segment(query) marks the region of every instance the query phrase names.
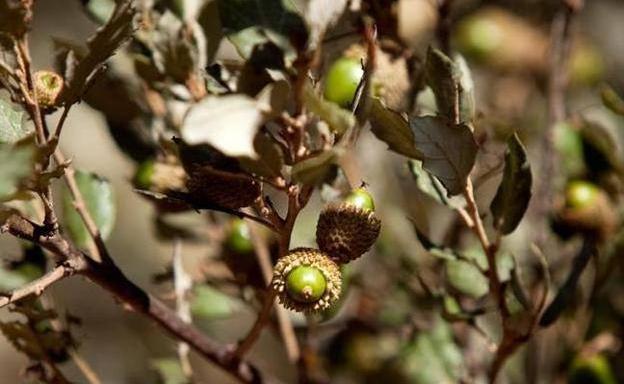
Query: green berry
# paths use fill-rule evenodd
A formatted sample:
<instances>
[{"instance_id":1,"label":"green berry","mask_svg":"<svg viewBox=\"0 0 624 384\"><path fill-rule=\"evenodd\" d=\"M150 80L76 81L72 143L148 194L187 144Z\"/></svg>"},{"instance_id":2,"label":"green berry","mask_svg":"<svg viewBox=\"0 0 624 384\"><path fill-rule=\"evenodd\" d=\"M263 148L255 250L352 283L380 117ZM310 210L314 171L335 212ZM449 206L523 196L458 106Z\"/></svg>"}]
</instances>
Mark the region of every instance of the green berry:
<instances>
[{"instance_id":1,"label":"green berry","mask_svg":"<svg viewBox=\"0 0 624 384\"><path fill-rule=\"evenodd\" d=\"M289 295L296 301L304 303L310 303L318 301L322 297L325 292L327 284L326 280L322 272L317 268L310 266L303 265L295 268L287 275L286 282L286 289Z\"/></svg>"},{"instance_id":2,"label":"green berry","mask_svg":"<svg viewBox=\"0 0 624 384\"><path fill-rule=\"evenodd\" d=\"M325 84L324 95L325 99L333 102L345 108L349 107L353 99L364 72L361 63L357 60L349 58L340 58L332 64L327 73Z\"/></svg>"},{"instance_id":3,"label":"green berry","mask_svg":"<svg viewBox=\"0 0 624 384\"><path fill-rule=\"evenodd\" d=\"M240 219L234 219L231 223L229 232L226 241L226 245L228 249L238 254L242 254L251 253L254 249L253 244L251 240L249 228L247 224L244 220Z\"/></svg>"},{"instance_id":4,"label":"green berry","mask_svg":"<svg viewBox=\"0 0 624 384\"><path fill-rule=\"evenodd\" d=\"M364 188L359 188L354 190L345 198L345 202L359 208L366 210L374 211L375 207L373 199L371 195Z\"/></svg>"},{"instance_id":5,"label":"green berry","mask_svg":"<svg viewBox=\"0 0 624 384\"><path fill-rule=\"evenodd\" d=\"M577 176L582 174L585 170L585 163L582 138L579 132L572 127L568 122L561 122L556 125L554 129L555 137L555 147L561 158L563 167L568 176Z\"/></svg>"},{"instance_id":6,"label":"green berry","mask_svg":"<svg viewBox=\"0 0 624 384\"><path fill-rule=\"evenodd\" d=\"M600 188L594 184L586 181L574 181L569 183L566 190L566 206L573 209L580 209L590 207L595 203L601 192Z\"/></svg>"},{"instance_id":7,"label":"green berry","mask_svg":"<svg viewBox=\"0 0 624 384\"><path fill-rule=\"evenodd\" d=\"M150 159L142 162L139 166L135 174L134 179L134 183L137 188L147 190L152 186L152 182L155 170L155 164L154 160Z\"/></svg>"},{"instance_id":8,"label":"green berry","mask_svg":"<svg viewBox=\"0 0 624 384\"><path fill-rule=\"evenodd\" d=\"M616 384L616 379L608 361L605 356L599 354L586 358L577 358L572 365L569 375L569 384Z\"/></svg>"}]
</instances>

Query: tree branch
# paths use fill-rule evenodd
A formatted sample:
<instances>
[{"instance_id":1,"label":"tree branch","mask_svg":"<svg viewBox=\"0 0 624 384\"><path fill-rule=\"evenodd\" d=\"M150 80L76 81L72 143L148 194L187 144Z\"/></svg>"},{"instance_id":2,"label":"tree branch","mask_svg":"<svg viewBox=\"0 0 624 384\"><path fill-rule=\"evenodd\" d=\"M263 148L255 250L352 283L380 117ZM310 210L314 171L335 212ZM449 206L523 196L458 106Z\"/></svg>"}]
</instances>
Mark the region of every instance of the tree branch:
<instances>
[{"instance_id":1,"label":"tree branch","mask_svg":"<svg viewBox=\"0 0 624 384\"><path fill-rule=\"evenodd\" d=\"M7 219L1 229L18 237L35 243L55 254L61 259L73 266L75 274L80 274L109 292L127 308L146 316L156 323L176 339L187 343L202 356L223 368L243 383L260 383L264 382L259 370L252 365L240 359L232 359L225 347L208 337L192 325L185 322L171 309L159 300L146 292L129 280L114 263L99 263L77 249L57 233L47 236L45 228L29 221L15 213Z\"/></svg>"}]
</instances>

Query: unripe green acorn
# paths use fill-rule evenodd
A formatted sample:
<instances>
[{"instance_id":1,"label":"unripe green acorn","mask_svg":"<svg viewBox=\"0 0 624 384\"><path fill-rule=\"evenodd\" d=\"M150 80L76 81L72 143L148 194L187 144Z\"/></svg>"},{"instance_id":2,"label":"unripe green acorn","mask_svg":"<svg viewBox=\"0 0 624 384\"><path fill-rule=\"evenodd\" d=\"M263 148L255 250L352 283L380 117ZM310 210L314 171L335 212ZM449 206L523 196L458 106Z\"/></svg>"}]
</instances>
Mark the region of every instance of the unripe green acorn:
<instances>
[{"instance_id":1,"label":"unripe green acorn","mask_svg":"<svg viewBox=\"0 0 624 384\"><path fill-rule=\"evenodd\" d=\"M337 204L333 203L325 207L319 217L316 232L316 239L320 249L328 254L339 263L346 263L356 259L369 250L376 240L379 234L381 226L380 220L374 214L374 203L372 197L364 189L357 189L342 202Z\"/></svg>"},{"instance_id":2,"label":"unripe green acorn","mask_svg":"<svg viewBox=\"0 0 624 384\"><path fill-rule=\"evenodd\" d=\"M229 250L237 254L244 254L251 253L254 249L253 244L251 240L249 228L246 222L242 219L235 218L231 221L225 244Z\"/></svg>"},{"instance_id":3,"label":"unripe green acorn","mask_svg":"<svg viewBox=\"0 0 624 384\"><path fill-rule=\"evenodd\" d=\"M600 188L592 183L585 181L574 181L569 183L566 189L566 207L574 209L580 209L587 208L595 204L601 193Z\"/></svg>"},{"instance_id":4,"label":"unripe green acorn","mask_svg":"<svg viewBox=\"0 0 624 384\"><path fill-rule=\"evenodd\" d=\"M574 361L570 369L569 376L569 384L616 384L617 381L606 357L600 354L597 354L590 357L577 357Z\"/></svg>"},{"instance_id":5,"label":"unripe green acorn","mask_svg":"<svg viewBox=\"0 0 624 384\"><path fill-rule=\"evenodd\" d=\"M59 97L63 90L64 86L64 80L60 75L52 71L42 70L34 73L33 77L35 94L39 105L44 109L49 109L54 107L58 104Z\"/></svg>"},{"instance_id":6,"label":"unripe green acorn","mask_svg":"<svg viewBox=\"0 0 624 384\"><path fill-rule=\"evenodd\" d=\"M297 267L288 273L286 281L286 288L288 295L298 302L305 303L312 303L318 301L322 296L326 289L326 279L320 270L314 267L301 265Z\"/></svg>"},{"instance_id":7,"label":"unripe green acorn","mask_svg":"<svg viewBox=\"0 0 624 384\"><path fill-rule=\"evenodd\" d=\"M335 103L344 108L348 108L352 102L359 84L364 73L361 63L357 60L350 58L344 57L335 61L328 70L325 82L324 95L325 99Z\"/></svg>"},{"instance_id":8,"label":"unripe green acorn","mask_svg":"<svg viewBox=\"0 0 624 384\"><path fill-rule=\"evenodd\" d=\"M350 204L358 208L361 208L367 210L374 211L375 207L373 199L369 192L362 188L357 188L350 193L344 200L345 203Z\"/></svg>"},{"instance_id":9,"label":"unripe green acorn","mask_svg":"<svg viewBox=\"0 0 624 384\"><path fill-rule=\"evenodd\" d=\"M142 162L137 169L133 178L133 182L135 187L141 189L148 190L151 188L154 175L155 171L155 162L153 159L149 159Z\"/></svg>"},{"instance_id":10,"label":"unripe green acorn","mask_svg":"<svg viewBox=\"0 0 624 384\"><path fill-rule=\"evenodd\" d=\"M337 301L340 295L342 282L340 270L337 264L331 260L328 256L319 250L310 248L298 248L291 251L277 262L274 269L272 284L273 289L277 292L280 302L288 309L306 313L319 312L327 309Z\"/></svg>"},{"instance_id":11,"label":"unripe green acorn","mask_svg":"<svg viewBox=\"0 0 624 384\"><path fill-rule=\"evenodd\" d=\"M608 196L601 188L594 184L586 181L572 181L567 187L565 193L565 205L560 209L555 222L561 231L569 233L579 232L595 236L599 239L603 240L609 237L614 231L617 226L618 217Z\"/></svg>"}]
</instances>

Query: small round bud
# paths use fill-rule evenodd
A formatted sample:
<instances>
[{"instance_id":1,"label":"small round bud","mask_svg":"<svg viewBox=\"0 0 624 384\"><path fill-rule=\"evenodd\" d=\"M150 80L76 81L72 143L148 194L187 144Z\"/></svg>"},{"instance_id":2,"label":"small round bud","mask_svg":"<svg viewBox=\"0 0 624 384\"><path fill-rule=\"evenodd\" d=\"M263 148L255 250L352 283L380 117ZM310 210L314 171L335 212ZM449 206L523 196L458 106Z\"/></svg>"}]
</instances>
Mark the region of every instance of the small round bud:
<instances>
[{"instance_id":1,"label":"small round bud","mask_svg":"<svg viewBox=\"0 0 624 384\"><path fill-rule=\"evenodd\" d=\"M287 275L286 282L286 288L289 295L295 300L304 303L312 303L319 300L325 291L327 285L325 277L319 269L309 266L299 266L294 269Z\"/></svg>"},{"instance_id":2,"label":"small round bud","mask_svg":"<svg viewBox=\"0 0 624 384\"><path fill-rule=\"evenodd\" d=\"M42 108L47 109L55 107L57 105L59 97L64 87L64 79L58 74L51 71L42 70L34 73L34 85L37 101Z\"/></svg>"}]
</instances>

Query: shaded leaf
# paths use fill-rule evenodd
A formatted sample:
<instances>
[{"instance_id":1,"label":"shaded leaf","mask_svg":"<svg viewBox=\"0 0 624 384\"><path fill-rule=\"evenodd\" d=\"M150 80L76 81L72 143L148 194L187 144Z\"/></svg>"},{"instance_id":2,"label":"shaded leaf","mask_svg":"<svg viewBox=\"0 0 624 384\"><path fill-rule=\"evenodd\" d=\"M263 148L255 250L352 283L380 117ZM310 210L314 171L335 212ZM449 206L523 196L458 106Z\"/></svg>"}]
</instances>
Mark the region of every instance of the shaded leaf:
<instances>
[{"instance_id":1,"label":"shaded leaf","mask_svg":"<svg viewBox=\"0 0 624 384\"><path fill-rule=\"evenodd\" d=\"M292 168L292 177L295 181L310 185L317 184L323 181L335 166L339 156L336 148L323 152L316 156L308 158L297 163Z\"/></svg>"},{"instance_id":2,"label":"shaded leaf","mask_svg":"<svg viewBox=\"0 0 624 384\"><path fill-rule=\"evenodd\" d=\"M546 327L552 324L558 319L565 309L569 306L575 295L578 282L582 273L588 265L591 258L597 251L596 246L591 239L585 239L582 248L575 258L573 262L572 268L568 276L565 281L559 289L555 297L543 313L539 323L541 327Z\"/></svg>"},{"instance_id":3,"label":"shaded leaf","mask_svg":"<svg viewBox=\"0 0 624 384\"><path fill-rule=\"evenodd\" d=\"M219 13L222 25L226 35L234 45L243 58L249 58L254 46L258 44L270 41L276 44L284 50L292 50L291 42L303 47L307 39L307 31L304 21L296 12L296 8L291 0L266 0L262 1L252 0L217 0L219 7Z\"/></svg>"},{"instance_id":4,"label":"shaded leaf","mask_svg":"<svg viewBox=\"0 0 624 384\"><path fill-rule=\"evenodd\" d=\"M23 139L34 132L32 124L26 124L24 117L24 112L15 108L11 103L1 98L0 99L0 144L5 143L12 144Z\"/></svg>"},{"instance_id":5,"label":"shaded leaf","mask_svg":"<svg viewBox=\"0 0 624 384\"><path fill-rule=\"evenodd\" d=\"M260 132L254 140L254 147L255 151L258 155L258 160L247 157L239 158L239 162L244 169L259 176L268 177L276 177L281 176L281 171L284 164L284 157L281 149L268 134Z\"/></svg>"},{"instance_id":6,"label":"shaded leaf","mask_svg":"<svg viewBox=\"0 0 624 384\"><path fill-rule=\"evenodd\" d=\"M612 87L608 86L604 86L601 91L601 97L604 105L610 110L616 114L624 116L624 99L619 95L615 91Z\"/></svg>"},{"instance_id":7,"label":"shaded leaf","mask_svg":"<svg viewBox=\"0 0 624 384\"><path fill-rule=\"evenodd\" d=\"M409 169L415 180L419 190L439 203L451 208L455 209L466 206L465 199L461 196L447 197L447 193L445 188L437 178L422 168L422 162L417 160L410 160L408 163Z\"/></svg>"},{"instance_id":8,"label":"shaded leaf","mask_svg":"<svg viewBox=\"0 0 624 384\"><path fill-rule=\"evenodd\" d=\"M87 52L78 61L73 68L67 68L66 85L63 96L66 103L70 104L78 101L81 97L84 90L85 86L91 77L107 59L111 57L114 53L126 40L130 38L134 30L133 20L136 12L130 0L118 2L109 20L100 28L96 32L87 42Z\"/></svg>"},{"instance_id":9,"label":"shaded leaf","mask_svg":"<svg viewBox=\"0 0 624 384\"><path fill-rule=\"evenodd\" d=\"M624 159L618 146L614 135L605 127L598 122L590 121L584 121L581 130L581 134L583 141L584 158L586 159L587 164L590 169L596 172L600 172L612 170L620 174L620 176L624 176Z\"/></svg>"},{"instance_id":10,"label":"shaded leaf","mask_svg":"<svg viewBox=\"0 0 624 384\"><path fill-rule=\"evenodd\" d=\"M27 32L30 26L32 19L32 9L31 11L32 2L16 0L0 0L0 34L5 33L19 38Z\"/></svg>"},{"instance_id":11,"label":"shaded leaf","mask_svg":"<svg viewBox=\"0 0 624 384\"><path fill-rule=\"evenodd\" d=\"M479 298L487 294L489 287L488 280L474 264L463 260L448 260L445 265L446 274L446 278L449 284L455 289L464 294L474 298Z\"/></svg>"},{"instance_id":12,"label":"shaded leaf","mask_svg":"<svg viewBox=\"0 0 624 384\"><path fill-rule=\"evenodd\" d=\"M450 196L461 193L466 185L467 179L474 165L477 151L477 146L470 128L464 124L456 125L442 117L425 116L410 119L410 127L414 135L415 148L423 155L423 167L437 177L445 187Z\"/></svg>"},{"instance_id":13,"label":"shaded leaf","mask_svg":"<svg viewBox=\"0 0 624 384\"><path fill-rule=\"evenodd\" d=\"M13 146L6 144L0 144L0 201L11 199L33 172L36 158L36 149L32 142L23 142Z\"/></svg>"},{"instance_id":14,"label":"shaded leaf","mask_svg":"<svg viewBox=\"0 0 624 384\"><path fill-rule=\"evenodd\" d=\"M246 156L256 159L257 155L254 147L254 139L259 128L263 121L262 112L257 101L245 95L228 95L220 97L208 97L193 107L186 118L181 129L182 136L187 143L192 145L199 144L209 144L229 156Z\"/></svg>"},{"instance_id":15,"label":"shaded leaf","mask_svg":"<svg viewBox=\"0 0 624 384\"><path fill-rule=\"evenodd\" d=\"M425 66L425 80L434 92L438 111L442 115L453 121L458 113L457 119L461 122L469 122L473 119L474 110L473 82L468 68L464 59L460 56L453 60L437 49L429 48Z\"/></svg>"},{"instance_id":16,"label":"shaded leaf","mask_svg":"<svg viewBox=\"0 0 624 384\"><path fill-rule=\"evenodd\" d=\"M81 171L77 171L75 175L77 185L85 202L86 206L97 226L103 239L107 239L113 229L116 217L116 206L114 192L112 186L107 180L100 178L94 174ZM72 239L79 247L86 248L90 241L91 237L80 216L76 211L74 207L70 191L65 187L62 194L63 200L63 212L64 224Z\"/></svg>"},{"instance_id":17,"label":"shaded leaf","mask_svg":"<svg viewBox=\"0 0 624 384\"><path fill-rule=\"evenodd\" d=\"M355 124L355 118L352 113L340 107L338 104L324 100L309 84L305 89L304 96L304 102L309 111L311 112L327 123L331 130L338 135L342 135Z\"/></svg>"},{"instance_id":18,"label":"shaded leaf","mask_svg":"<svg viewBox=\"0 0 624 384\"><path fill-rule=\"evenodd\" d=\"M516 133L507 141L507 149L505 155L505 164L502 181L490 206L493 217L495 227L499 229L502 234L508 234L514 231L525 214L531 196L532 178L530 166L525 149Z\"/></svg>"},{"instance_id":19,"label":"shaded leaf","mask_svg":"<svg viewBox=\"0 0 624 384\"><path fill-rule=\"evenodd\" d=\"M386 107L379 98L372 98L369 113L369 119L372 131L378 139L383 141L388 145L389 149L405 156L412 158L421 159L422 155L416 148L414 142L414 135L407 120L400 114Z\"/></svg>"},{"instance_id":20,"label":"shaded leaf","mask_svg":"<svg viewBox=\"0 0 624 384\"><path fill-rule=\"evenodd\" d=\"M193 288L193 297L191 301L191 311L193 315L208 320L224 318L230 317L232 315L241 308L241 304L233 298L207 285L200 285Z\"/></svg>"}]
</instances>

